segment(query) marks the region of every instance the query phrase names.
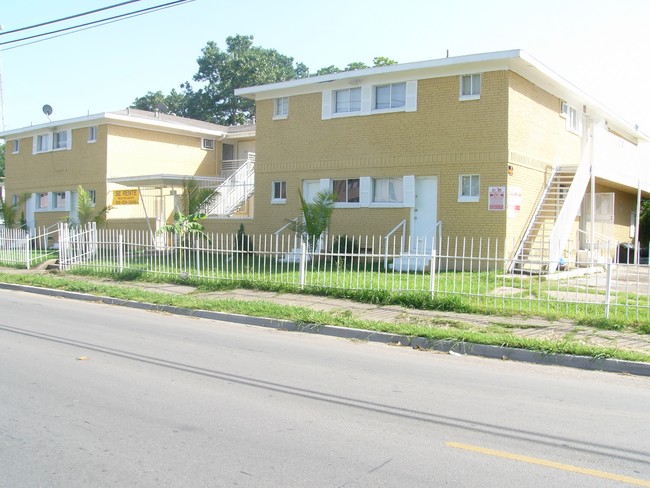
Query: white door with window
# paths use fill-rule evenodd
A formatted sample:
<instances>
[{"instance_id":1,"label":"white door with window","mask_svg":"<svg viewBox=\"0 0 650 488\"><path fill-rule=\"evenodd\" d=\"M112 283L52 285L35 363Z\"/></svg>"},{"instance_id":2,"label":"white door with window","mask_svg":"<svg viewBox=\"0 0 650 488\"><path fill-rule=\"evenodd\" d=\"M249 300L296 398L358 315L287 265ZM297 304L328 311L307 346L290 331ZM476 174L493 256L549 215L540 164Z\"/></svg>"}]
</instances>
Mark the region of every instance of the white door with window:
<instances>
[{"instance_id":1,"label":"white door with window","mask_svg":"<svg viewBox=\"0 0 650 488\"><path fill-rule=\"evenodd\" d=\"M422 253L427 253L431 252L435 240L437 219L437 196L438 180L436 176L415 177L415 204L411 211L410 234L411 243L410 245L411 251Z\"/></svg>"}]
</instances>

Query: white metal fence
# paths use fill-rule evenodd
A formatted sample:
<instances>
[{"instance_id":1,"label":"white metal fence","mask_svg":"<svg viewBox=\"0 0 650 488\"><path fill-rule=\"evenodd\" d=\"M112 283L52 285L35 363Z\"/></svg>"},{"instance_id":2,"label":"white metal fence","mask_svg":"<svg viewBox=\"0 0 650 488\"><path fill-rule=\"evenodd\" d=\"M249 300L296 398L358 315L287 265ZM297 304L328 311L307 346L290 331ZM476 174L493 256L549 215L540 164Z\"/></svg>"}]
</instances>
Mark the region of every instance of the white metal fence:
<instances>
[{"instance_id":1,"label":"white metal fence","mask_svg":"<svg viewBox=\"0 0 650 488\"><path fill-rule=\"evenodd\" d=\"M533 274L524 271L506 272L512 263L503 252L504 246L500 240L475 238L438 238L432 242L402 243L401 237L365 236L360 237L330 236L319 244L308 245L297 235L261 235L213 234L206 236L167 236L167 245L160 246L160 239L145 231L93 229L64 247L66 253L70 247L77 250L74 258L64 260L66 269L86 268L95 272L166 275L176 278L235 282L245 285L279 285L302 288L339 290L337 294L373 292L377 298L384 292L412 293L422 298L424 306L457 308L464 305L498 311L565 316L616 317L645 321L650 320L650 269L647 265L581 262L568 263L568 270L547 274ZM548 263L538 262L536 269L548 269Z\"/></svg>"},{"instance_id":2,"label":"white metal fence","mask_svg":"<svg viewBox=\"0 0 650 488\"><path fill-rule=\"evenodd\" d=\"M57 226L36 228L31 234L25 229L6 228L0 225L0 263L11 266L24 267L29 269L45 261L54 257L58 254L56 247L58 232Z\"/></svg>"}]
</instances>

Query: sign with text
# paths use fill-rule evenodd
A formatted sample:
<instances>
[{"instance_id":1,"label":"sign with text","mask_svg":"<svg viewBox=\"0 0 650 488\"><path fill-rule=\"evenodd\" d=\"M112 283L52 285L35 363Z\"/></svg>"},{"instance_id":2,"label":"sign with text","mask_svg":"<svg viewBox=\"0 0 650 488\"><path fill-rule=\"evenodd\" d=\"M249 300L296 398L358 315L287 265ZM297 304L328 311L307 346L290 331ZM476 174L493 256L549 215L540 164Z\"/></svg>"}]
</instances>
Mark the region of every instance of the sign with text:
<instances>
[{"instance_id":1,"label":"sign with text","mask_svg":"<svg viewBox=\"0 0 650 488\"><path fill-rule=\"evenodd\" d=\"M522 197L522 189L519 187L508 187L507 202L507 209L509 218L513 218L517 216L521 209Z\"/></svg>"},{"instance_id":2,"label":"sign with text","mask_svg":"<svg viewBox=\"0 0 650 488\"><path fill-rule=\"evenodd\" d=\"M506 200L505 187L500 186L498 187L489 187L488 210L505 210L506 206Z\"/></svg>"},{"instance_id":3,"label":"sign with text","mask_svg":"<svg viewBox=\"0 0 650 488\"><path fill-rule=\"evenodd\" d=\"M121 205L135 205L139 204L139 190L134 189L132 190L113 190L113 198L112 205L116 206Z\"/></svg>"}]
</instances>

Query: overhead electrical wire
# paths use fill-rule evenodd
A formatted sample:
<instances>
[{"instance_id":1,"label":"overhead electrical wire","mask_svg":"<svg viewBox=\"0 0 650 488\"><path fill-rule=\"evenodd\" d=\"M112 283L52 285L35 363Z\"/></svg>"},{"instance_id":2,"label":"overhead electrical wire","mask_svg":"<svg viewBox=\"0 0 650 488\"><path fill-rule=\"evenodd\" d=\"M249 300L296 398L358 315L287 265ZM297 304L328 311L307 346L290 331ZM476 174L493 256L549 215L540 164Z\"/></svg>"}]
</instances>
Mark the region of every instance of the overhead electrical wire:
<instances>
[{"instance_id":1,"label":"overhead electrical wire","mask_svg":"<svg viewBox=\"0 0 650 488\"><path fill-rule=\"evenodd\" d=\"M22 38L4 42L0 42L0 46L33 39L40 37L49 36L43 39L38 39L15 46L4 48L1 51L7 51L18 48L75 33L113 23L165 9L170 8L195 1L196 0L176 0L171 2L154 6L139 10L102 19L95 21L82 24Z\"/></svg>"},{"instance_id":2,"label":"overhead electrical wire","mask_svg":"<svg viewBox=\"0 0 650 488\"><path fill-rule=\"evenodd\" d=\"M0 32L0 36L5 35L45 26L64 21L84 16L119 7L129 4L139 2L143 0L130 0L121 3L105 7L82 13L69 16L62 18L33 25L7 31Z\"/></svg>"}]
</instances>

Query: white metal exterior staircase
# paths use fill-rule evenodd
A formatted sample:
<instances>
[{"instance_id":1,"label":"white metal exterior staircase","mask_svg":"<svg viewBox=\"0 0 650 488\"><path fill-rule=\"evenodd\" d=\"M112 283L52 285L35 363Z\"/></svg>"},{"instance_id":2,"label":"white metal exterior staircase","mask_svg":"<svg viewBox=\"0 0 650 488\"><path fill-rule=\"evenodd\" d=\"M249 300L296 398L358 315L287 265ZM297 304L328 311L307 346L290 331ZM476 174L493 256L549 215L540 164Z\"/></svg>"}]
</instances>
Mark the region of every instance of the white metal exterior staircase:
<instances>
[{"instance_id":1,"label":"white metal exterior staircase","mask_svg":"<svg viewBox=\"0 0 650 488\"><path fill-rule=\"evenodd\" d=\"M511 267L511 271L516 269L533 273L554 272L567 242L568 237L579 210L590 176L590 165L586 161L577 166L562 166L555 168L549 180L533 217L514 255Z\"/></svg>"},{"instance_id":2,"label":"white metal exterior staircase","mask_svg":"<svg viewBox=\"0 0 650 488\"><path fill-rule=\"evenodd\" d=\"M255 181L255 153L248 153L248 159L233 173L220 184L215 190L219 194L207 212L211 216L229 216L237 212L254 193Z\"/></svg>"}]
</instances>

